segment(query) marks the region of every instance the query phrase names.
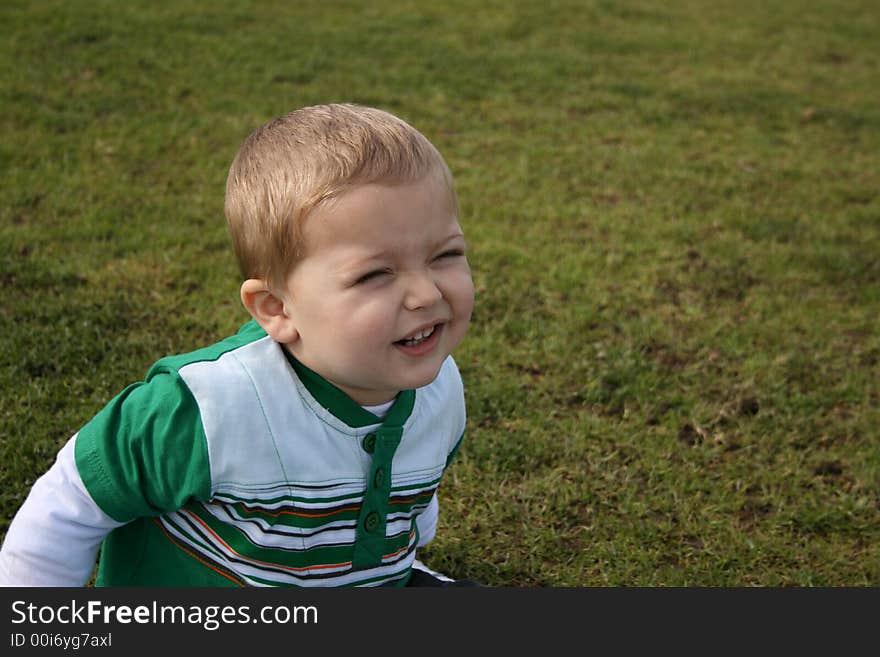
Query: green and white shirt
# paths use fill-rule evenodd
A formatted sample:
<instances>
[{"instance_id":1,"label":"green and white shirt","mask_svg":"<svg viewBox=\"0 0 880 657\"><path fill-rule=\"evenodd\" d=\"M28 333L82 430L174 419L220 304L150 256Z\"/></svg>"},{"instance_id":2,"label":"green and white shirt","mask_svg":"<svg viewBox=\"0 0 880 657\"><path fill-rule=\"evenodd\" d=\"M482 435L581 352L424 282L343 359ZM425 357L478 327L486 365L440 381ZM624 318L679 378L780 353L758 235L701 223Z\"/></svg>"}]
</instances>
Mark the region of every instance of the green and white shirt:
<instances>
[{"instance_id":1,"label":"green and white shirt","mask_svg":"<svg viewBox=\"0 0 880 657\"><path fill-rule=\"evenodd\" d=\"M87 495L114 526L102 543L97 584L117 586L275 586L345 586L406 584L417 547L431 539L436 525L436 490L442 475L457 450L466 425L463 386L453 359L448 357L435 381L421 389L402 391L382 421L290 356L252 321L237 334L207 349L158 361L144 380L125 389L74 436L75 470Z\"/></svg>"}]
</instances>

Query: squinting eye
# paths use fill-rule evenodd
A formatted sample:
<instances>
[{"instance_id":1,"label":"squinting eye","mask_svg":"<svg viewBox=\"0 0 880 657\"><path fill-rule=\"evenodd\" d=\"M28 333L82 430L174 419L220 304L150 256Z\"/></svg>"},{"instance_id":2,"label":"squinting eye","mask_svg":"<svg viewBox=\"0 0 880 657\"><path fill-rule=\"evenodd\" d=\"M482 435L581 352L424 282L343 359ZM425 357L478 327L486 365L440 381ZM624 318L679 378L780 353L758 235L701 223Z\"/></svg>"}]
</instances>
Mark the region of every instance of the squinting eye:
<instances>
[{"instance_id":1,"label":"squinting eye","mask_svg":"<svg viewBox=\"0 0 880 657\"><path fill-rule=\"evenodd\" d=\"M437 259L447 258L460 257L464 255L463 251L459 249L451 249L440 254Z\"/></svg>"},{"instance_id":2,"label":"squinting eye","mask_svg":"<svg viewBox=\"0 0 880 657\"><path fill-rule=\"evenodd\" d=\"M355 281L355 284L362 284L368 282L386 274L389 273L387 270L374 270L362 276Z\"/></svg>"}]
</instances>

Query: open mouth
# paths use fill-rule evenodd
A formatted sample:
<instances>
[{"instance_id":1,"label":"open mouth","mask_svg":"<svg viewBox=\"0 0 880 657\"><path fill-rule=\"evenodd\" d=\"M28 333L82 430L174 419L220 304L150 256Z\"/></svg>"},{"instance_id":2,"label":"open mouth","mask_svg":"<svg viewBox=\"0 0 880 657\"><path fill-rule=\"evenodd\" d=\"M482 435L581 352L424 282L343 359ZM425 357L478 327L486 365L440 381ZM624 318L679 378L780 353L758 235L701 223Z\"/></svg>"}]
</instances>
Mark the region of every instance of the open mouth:
<instances>
[{"instance_id":1,"label":"open mouth","mask_svg":"<svg viewBox=\"0 0 880 657\"><path fill-rule=\"evenodd\" d=\"M428 340L434 335L439 325L435 325L426 329L424 329L409 337L395 342L395 344L408 347L413 347L419 345Z\"/></svg>"}]
</instances>

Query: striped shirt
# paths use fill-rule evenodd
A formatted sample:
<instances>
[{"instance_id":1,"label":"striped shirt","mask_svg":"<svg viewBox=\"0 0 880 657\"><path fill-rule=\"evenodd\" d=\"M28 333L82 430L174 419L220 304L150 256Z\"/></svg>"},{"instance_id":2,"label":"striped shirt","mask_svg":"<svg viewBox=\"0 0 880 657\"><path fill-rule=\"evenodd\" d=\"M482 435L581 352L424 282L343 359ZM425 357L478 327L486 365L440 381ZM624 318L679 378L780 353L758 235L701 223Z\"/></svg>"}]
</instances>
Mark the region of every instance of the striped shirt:
<instances>
[{"instance_id":1,"label":"striped shirt","mask_svg":"<svg viewBox=\"0 0 880 657\"><path fill-rule=\"evenodd\" d=\"M453 359L448 357L435 381L425 387L400 393L382 421L294 359L251 321L238 334L211 347L156 362L144 381L128 387L77 433L75 441L75 464L87 492L106 515L123 524L110 532L102 544L97 584L117 586L346 586L406 584L417 547L431 539L436 525L436 490L466 428L463 386Z\"/></svg>"}]
</instances>

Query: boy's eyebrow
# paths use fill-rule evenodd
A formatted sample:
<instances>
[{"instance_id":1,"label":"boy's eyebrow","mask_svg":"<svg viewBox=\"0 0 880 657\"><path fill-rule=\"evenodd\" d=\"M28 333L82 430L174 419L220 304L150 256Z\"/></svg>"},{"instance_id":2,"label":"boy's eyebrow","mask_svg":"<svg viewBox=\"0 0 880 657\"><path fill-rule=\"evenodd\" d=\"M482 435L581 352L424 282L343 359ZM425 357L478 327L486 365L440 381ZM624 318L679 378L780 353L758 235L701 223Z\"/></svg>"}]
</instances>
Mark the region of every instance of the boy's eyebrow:
<instances>
[{"instance_id":1,"label":"boy's eyebrow","mask_svg":"<svg viewBox=\"0 0 880 657\"><path fill-rule=\"evenodd\" d=\"M449 234L445 239L439 240L435 246L435 248L442 246L449 242L459 239L464 239L464 234L462 230L458 230L453 233Z\"/></svg>"},{"instance_id":2,"label":"boy's eyebrow","mask_svg":"<svg viewBox=\"0 0 880 657\"><path fill-rule=\"evenodd\" d=\"M394 255L394 249L384 249L377 252L373 252L368 255L360 256L354 259L354 264L366 263L375 260L380 260ZM439 240L431 245L432 251L440 248L450 242L460 239L464 239L464 235L462 231L457 231Z\"/></svg>"}]
</instances>

